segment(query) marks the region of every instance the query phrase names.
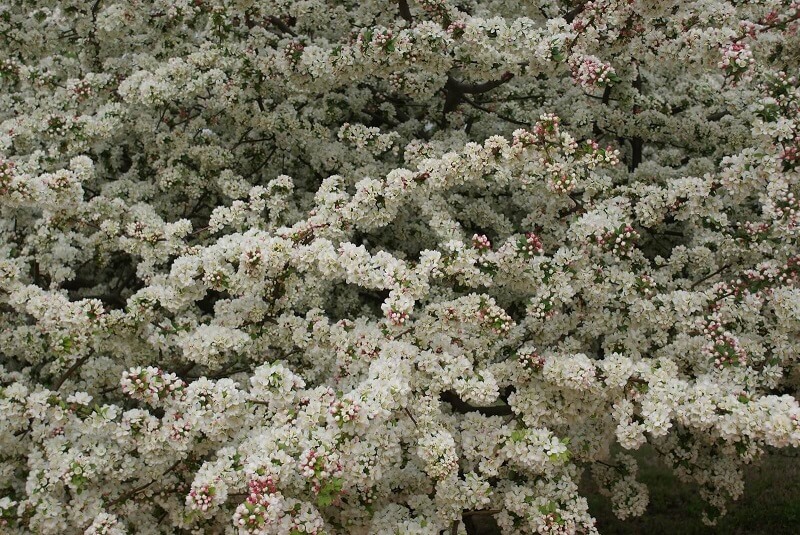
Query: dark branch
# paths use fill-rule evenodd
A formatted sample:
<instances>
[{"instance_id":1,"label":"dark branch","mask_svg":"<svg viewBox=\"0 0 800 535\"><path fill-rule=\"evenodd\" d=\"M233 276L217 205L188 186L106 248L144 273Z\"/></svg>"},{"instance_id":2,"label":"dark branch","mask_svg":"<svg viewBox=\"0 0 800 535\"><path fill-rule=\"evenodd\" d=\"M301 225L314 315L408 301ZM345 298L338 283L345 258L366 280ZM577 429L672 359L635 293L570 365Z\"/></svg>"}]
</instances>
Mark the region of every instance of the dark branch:
<instances>
[{"instance_id":1,"label":"dark branch","mask_svg":"<svg viewBox=\"0 0 800 535\"><path fill-rule=\"evenodd\" d=\"M642 162L643 154L643 149L644 143L641 137L636 136L630 140L631 146L631 159L629 169L631 172L635 171ZM632 85L641 95L643 81L640 72ZM633 111L634 115L639 113L641 111L638 106L634 106Z\"/></svg>"},{"instance_id":2,"label":"dark branch","mask_svg":"<svg viewBox=\"0 0 800 535\"><path fill-rule=\"evenodd\" d=\"M270 23L271 23L284 33L296 37L297 35L286 23L279 18L273 16L268 19Z\"/></svg>"},{"instance_id":3,"label":"dark branch","mask_svg":"<svg viewBox=\"0 0 800 535\"><path fill-rule=\"evenodd\" d=\"M465 96L462 96L461 99L468 104L473 107L479 110L496 115L499 118L513 124L524 126L531 126L529 123L512 118L507 116L501 115L477 103Z\"/></svg>"},{"instance_id":4,"label":"dark branch","mask_svg":"<svg viewBox=\"0 0 800 535\"><path fill-rule=\"evenodd\" d=\"M454 391L445 391L440 396L440 400L450 404L455 412L462 414L473 412L477 412L485 416L503 416L513 414L512 408L508 405L480 406L474 406L461 400L459 396Z\"/></svg>"},{"instance_id":5,"label":"dark branch","mask_svg":"<svg viewBox=\"0 0 800 535\"><path fill-rule=\"evenodd\" d=\"M470 84L459 81L449 76L445 88L449 91L454 91L463 94L479 94L487 92L511 80L515 76L511 73L507 72L499 79L476 84Z\"/></svg>"},{"instance_id":6,"label":"dark branch","mask_svg":"<svg viewBox=\"0 0 800 535\"><path fill-rule=\"evenodd\" d=\"M477 84L470 84L459 81L449 75L444 88L445 94L445 102L443 112L444 116L456 109L461 102L465 101L465 95L470 94L481 94L489 91L507 82L512 79L514 75L507 71L500 79Z\"/></svg>"},{"instance_id":7,"label":"dark branch","mask_svg":"<svg viewBox=\"0 0 800 535\"><path fill-rule=\"evenodd\" d=\"M398 4L400 17L410 23L413 22L413 18L411 14L407 0L399 0Z\"/></svg>"},{"instance_id":8,"label":"dark branch","mask_svg":"<svg viewBox=\"0 0 800 535\"><path fill-rule=\"evenodd\" d=\"M566 22L571 24L574 20L583 10L588 0L583 0L585 1L580 2L571 10L564 15L564 18Z\"/></svg>"},{"instance_id":9,"label":"dark branch","mask_svg":"<svg viewBox=\"0 0 800 535\"><path fill-rule=\"evenodd\" d=\"M58 391L69 378L91 357L87 355L77 360L59 379L58 379L53 388L53 390Z\"/></svg>"},{"instance_id":10,"label":"dark branch","mask_svg":"<svg viewBox=\"0 0 800 535\"><path fill-rule=\"evenodd\" d=\"M726 264L721 267L715 271L695 282L690 286L691 291L704 282L730 268L731 266L730 264Z\"/></svg>"}]
</instances>

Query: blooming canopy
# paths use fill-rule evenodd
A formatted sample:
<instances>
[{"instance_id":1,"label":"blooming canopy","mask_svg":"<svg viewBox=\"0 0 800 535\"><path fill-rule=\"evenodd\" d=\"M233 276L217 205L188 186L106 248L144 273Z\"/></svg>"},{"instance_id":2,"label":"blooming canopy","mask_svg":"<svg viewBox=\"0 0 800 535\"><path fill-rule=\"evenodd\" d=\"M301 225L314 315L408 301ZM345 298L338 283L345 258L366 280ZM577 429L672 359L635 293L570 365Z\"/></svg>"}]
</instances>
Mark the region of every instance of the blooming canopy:
<instances>
[{"instance_id":1,"label":"blooming canopy","mask_svg":"<svg viewBox=\"0 0 800 535\"><path fill-rule=\"evenodd\" d=\"M589 471L621 519L644 514L648 499L630 451L649 444L683 481L698 485L710 524L743 492L742 467L779 448L800 446L800 286L800 1L558 0L524 3L495 0L264 0L5 0L0 12L0 531L14 533L461 534L475 534L478 515L505 533L598 533L578 482Z\"/></svg>"}]
</instances>

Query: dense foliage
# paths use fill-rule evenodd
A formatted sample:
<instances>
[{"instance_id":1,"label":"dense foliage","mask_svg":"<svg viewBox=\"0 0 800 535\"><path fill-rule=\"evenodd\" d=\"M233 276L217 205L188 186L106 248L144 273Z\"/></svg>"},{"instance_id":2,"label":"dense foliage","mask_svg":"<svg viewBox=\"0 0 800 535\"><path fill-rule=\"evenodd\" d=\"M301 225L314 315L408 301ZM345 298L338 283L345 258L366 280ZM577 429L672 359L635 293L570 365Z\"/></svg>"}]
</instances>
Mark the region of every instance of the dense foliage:
<instances>
[{"instance_id":1,"label":"dense foliage","mask_svg":"<svg viewBox=\"0 0 800 535\"><path fill-rule=\"evenodd\" d=\"M629 451L649 443L682 480L699 488L711 523L743 492L742 467L779 448L800 446L800 287L800 34L799 0L543 0L535 2L460 0L3 0L0 10L0 529L4 533L477 534L477 518L505 533L597 533L577 482L590 472L621 518L644 514L649 498Z\"/></svg>"}]
</instances>

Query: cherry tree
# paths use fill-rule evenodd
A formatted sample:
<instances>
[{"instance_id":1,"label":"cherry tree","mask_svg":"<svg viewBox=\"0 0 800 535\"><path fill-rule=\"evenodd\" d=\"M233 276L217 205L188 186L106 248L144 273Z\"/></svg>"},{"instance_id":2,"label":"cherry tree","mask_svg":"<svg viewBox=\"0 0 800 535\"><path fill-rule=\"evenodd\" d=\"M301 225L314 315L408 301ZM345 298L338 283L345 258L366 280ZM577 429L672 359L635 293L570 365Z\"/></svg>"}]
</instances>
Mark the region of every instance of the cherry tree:
<instances>
[{"instance_id":1,"label":"cherry tree","mask_svg":"<svg viewBox=\"0 0 800 535\"><path fill-rule=\"evenodd\" d=\"M0 6L0 525L3 533L411 534L475 534L482 525L506 533L598 533L578 482L590 474L621 519L644 514L649 500L632 452L647 444L685 483L696 486L708 506L703 519L712 524L743 491L743 468L778 449L800 446L800 287L800 1L544 0L533 2L494 0L5 0Z\"/></svg>"}]
</instances>

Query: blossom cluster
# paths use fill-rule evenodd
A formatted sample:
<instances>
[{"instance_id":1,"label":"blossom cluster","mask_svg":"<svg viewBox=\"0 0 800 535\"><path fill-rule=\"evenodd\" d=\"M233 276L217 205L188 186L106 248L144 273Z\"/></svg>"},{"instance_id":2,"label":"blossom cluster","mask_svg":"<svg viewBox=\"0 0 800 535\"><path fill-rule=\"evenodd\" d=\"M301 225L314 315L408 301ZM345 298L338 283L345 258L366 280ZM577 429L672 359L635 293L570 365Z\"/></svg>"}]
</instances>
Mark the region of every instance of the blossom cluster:
<instances>
[{"instance_id":1,"label":"blossom cluster","mask_svg":"<svg viewBox=\"0 0 800 535\"><path fill-rule=\"evenodd\" d=\"M236 533L257 535L474 534L476 516L504 534L598 533L579 484L589 473L620 519L646 514L648 495L630 451L647 446L682 481L699 486L711 524L743 493L745 468L779 449L800 447L800 60L800 3L614 0L525 3L436 0L333 2L8 0L0 8L0 506L0 532L13 534Z\"/></svg>"}]
</instances>

